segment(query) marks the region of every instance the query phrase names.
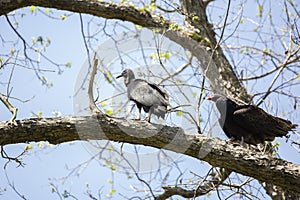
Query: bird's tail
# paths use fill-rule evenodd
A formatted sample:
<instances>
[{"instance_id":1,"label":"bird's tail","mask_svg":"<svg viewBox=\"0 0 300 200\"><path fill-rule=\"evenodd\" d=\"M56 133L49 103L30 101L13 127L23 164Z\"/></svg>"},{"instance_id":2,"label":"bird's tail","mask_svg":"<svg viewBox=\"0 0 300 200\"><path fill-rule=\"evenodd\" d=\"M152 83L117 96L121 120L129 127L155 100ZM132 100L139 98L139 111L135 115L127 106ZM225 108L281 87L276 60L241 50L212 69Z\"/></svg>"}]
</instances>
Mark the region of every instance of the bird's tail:
<instances>
[{"instance_id":1,"label":"bird's tail","mask_svg":"<svg viewBox=\"0 0 300 200\"><path fill-rule=\"evenodd\" d=\"M156 115L158 117L160 117L164 119L165 117L165 115L167 111L167 107L163 105L156 105L152 107L152 113Z\"/></svg>"}]
</instances>

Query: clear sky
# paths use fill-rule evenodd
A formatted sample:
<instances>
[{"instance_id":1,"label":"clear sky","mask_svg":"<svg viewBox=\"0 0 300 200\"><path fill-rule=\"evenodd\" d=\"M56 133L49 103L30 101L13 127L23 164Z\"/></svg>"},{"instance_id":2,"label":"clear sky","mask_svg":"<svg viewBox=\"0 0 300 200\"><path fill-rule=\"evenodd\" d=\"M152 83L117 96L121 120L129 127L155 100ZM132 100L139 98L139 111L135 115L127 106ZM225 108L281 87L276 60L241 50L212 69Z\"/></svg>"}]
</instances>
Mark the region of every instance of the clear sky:
<instances>
[{"instance_id":1,"label":"clear sky","mask_svg":"<svg viewBox=\"0 0 300 200\"><path fill-rule=\"evenodd\" d=\"M134 188L141 188L141 184L132 173L130 179L123 169L119 168L113 173L108 164L104 159L88 160L97 152L86 143L78 142L73 142L54 146L50 146L45 143L30 143L34 146L22 156L22 161L26 164L23 168L12 162L8 164L0 175L0 189L4 190L0 199L16 199L17 195L13 188L29 199L59 199L58 195L53 192L52 188L58 187L60 194L66 190L80 199L87 199L87 191L91 190L94 195L102 194L102 199L106 198L118 199L116 194L110 195L109 193L116 189L116 193L123 193L134 194ZM86 66L87 54L80 28L80 19L78 14L71 14L63 11L51 10L52 15L58 19L51 19L43 14L44 8L30 14L30 8L25 8L15 13L26 13L24 17L17 16L18 30L26 40L30 42L32 37L36 38L40 36L51 39L51 44L46 50L45 55L58 63L64 64L71 62L71 67L60 66L63 73L58 74L58 68L45 61L41 62L40 69L52 70L53 72L42 73L48 80L53 82L53 86L49 88L42 84L33 71L19 67L14 69L11 81L12 89L11 96L21 99L24 103L18 100L11 100L12 104L18 108L18 119L31 118L32 114L42 112L42 117L53 117L56 110L64 116L77 114L74 108L74 96L75 86L78 82L78 77L82 77L81 70ZM209 166L194 159L188 159L183 156L175 154L175 159L182 160L189 163L179 163L185 173L185 178L192 177L191 172L200 173ZM281 158L300 164L299 153L282 139L276 139L281 143L279 154ZM8 24L4 17L0 17L0 37L13 41L17 37ZM0 92L6 93L6 85L1 83L8 82L12 69L7 68L0 71ZM20 154L28 144L6 145L5 149L11 156ZM2 104L0 110L0 120L5 121L10 118L10 114ZM5 44L0 42L0 56L9 52L12 45ZM166 173L170 168L174 169L171 174L176 178L176 166L172 165L164 168L162 172ZM102 44L108 41L109 37L97 37L96 43ZM124 66L117 68L118 60L113 63L114 73L121 72ZM85 26L90 22L92 16L82 16ZM247 5L249 9L244 11L246 15L252 11L256 13L257 9ZM144 152L138 146L138 151L146 154L156 150L148 149ZM0 159L0 168L5 166L6 160ZM124 145L130 152L135 151L134 147ZM248 23L247 28L252 30L255 23ZM22 46L20 42L13 48L17 49ZM61 20L60 16L66 14L66 20ZM140 175L147 179L151 179L145 174ZM267 87L268 79L266 85L260 84L261 88ZM173 65L179 65L181 61L176 61ZM162 175L157 175L158 179L163 179ZM106 154L108 159L114 155ZM100 147L107 144L100 142ZM118 145L110 144L114 147L118 148ZM231 45L241 45L243 41L239 40L240 44ZM107 92L100 88L100 92ZM149 163L142 162L142 166ZM131 59L125 60L128 64ZM121 80L117 83L123 84ZM233 9L239 10L235 6Z\"/></svg>"}]
</instances>

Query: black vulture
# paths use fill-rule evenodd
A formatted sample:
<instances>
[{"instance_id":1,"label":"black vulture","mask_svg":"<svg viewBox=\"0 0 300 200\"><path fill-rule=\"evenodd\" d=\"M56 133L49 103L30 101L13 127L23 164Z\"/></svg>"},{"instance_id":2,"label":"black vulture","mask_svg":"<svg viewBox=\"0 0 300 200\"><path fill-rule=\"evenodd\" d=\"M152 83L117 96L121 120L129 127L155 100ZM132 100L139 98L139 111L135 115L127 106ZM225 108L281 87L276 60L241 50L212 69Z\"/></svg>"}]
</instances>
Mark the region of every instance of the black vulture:
<instances>
[{"instance_id":1,"label":"black vulture","mask_svg":"<svg viewBox=\"0 0 300 200\"><path fill-rule=\"evenodd\" d=\"M276 137L280 137L287 136L288 132L295 128L296 128L297 124L293 124L289 121L278 117L273 116L267 113L262 109L256 106L252 105L239 105L227 98L219 94L215 94L206 98L207 100L211 100L215 102L217 108L220 113L219 123L227 137L234 140L238 140L243 141L249 144L256 144L263 143L266 141L273 141Z\"/></svg>"},{"instance_id":2,"label":"black vulture","mask_svg":"<svg viewBox=\"0 0 300 200\"><path fill-rule=\"evenodd\" d=\"M153 114L164 119L167 111L167 107L169 103L169 97L165 90L164 90L157 85L152 83L150 83L145 80L140 79L136 79L134 74L131 69L125 69L120 75L115 78L124 77L124 82L127 88L127 95L130 100L134 101L137 106L138 110L138 118L140 121L141 109L143 109L149 115L145 118L150 122L151 114Z\"/></svg>"}]
</instances>

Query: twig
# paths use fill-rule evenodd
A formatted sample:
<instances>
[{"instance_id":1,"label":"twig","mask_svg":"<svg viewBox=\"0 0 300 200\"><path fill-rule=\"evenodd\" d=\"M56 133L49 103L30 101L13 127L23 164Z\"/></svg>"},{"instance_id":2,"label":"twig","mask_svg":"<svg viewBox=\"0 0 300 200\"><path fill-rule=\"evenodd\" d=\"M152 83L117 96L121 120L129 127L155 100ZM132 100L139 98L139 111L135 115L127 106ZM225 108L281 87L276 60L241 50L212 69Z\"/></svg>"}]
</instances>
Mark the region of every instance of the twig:
<instances>
[{"instance_id":1,"label":"twig","mask_svg":"<svg viewBox=\"0 0 300 200\"><path fill-rule=\"evenodd\" d=\"M265 94L261 99L257 105L258 106L264 102L264 101L271 92L271 90L277 80L281 74L283 70L284 70L287 65L286 64L282 64L282 67L277 72L269 86L266 92L265 93ZM287 63L289 61L290 57L289 55L286 59L287 60L283 63Z\"/></svg>"},{"instance_id":2,"label":"twig","mask_svg":"<svg viewBox=\"0 0 300 200\"><path fill-rule=\"evenodd\" d=\"M177 69L175 73L171 74L170 75L165 77L160 80L160 82L158 82L158 85L162 84L163 82L171 78L172 78L180 73L190 65L192 60L193 56L190 56L187 63L183 64L182 66Z\"/></svg>"},{"instance_id":3,"label":"twig","mask_svg":"<svg viewBox=\"0 0 300 200\"><path fill-rule=\"evenodd\" d=\"M94 78L96 74L97 70L98 63L98 59L96 57L96 52L93 59L93 64L90 78L88 88L89 105L89 107L92 113L101 114L102 114L102 113L98 107L96 106L93 95L93 88Z\"/></svg>"},{"instance_id":4,"label":"twig","mask_svg":"<svg viewBox=\"0 0 300 200\"><path fill-rule=\"evenodd\" d=\"M8 122L10 124L15 124L15 120L17 115L17 110L18 110L17 108L12 106L8 100L9 99L5 98L0 92L0 99L3 103L8 109L12 114L12 116Z\"/></svg>"},{"instance_id":5,"label":"twig","mask_svg":"<svg viewBox=\"0 0 300 200\"><path fill-rule=\"evenodd\" d=\"M185 198L195 198L199 196L204 195L208 193L212 190L214 189L224 182L224 181L231 173L232 172L224 168L222 168L217 170L217 173L214 173L212 180L208 181L210 182L201 186L201 184L194 190L190 190L186 189L176 186L164 186L163 188L165 191L163 193L156 197L156 200L163 200L167 199L172 196L177 195L179 195ZM211 173L207 174L211 176ZM201 181L202 184L205 181Z\"/></svg>"}]
</instances>

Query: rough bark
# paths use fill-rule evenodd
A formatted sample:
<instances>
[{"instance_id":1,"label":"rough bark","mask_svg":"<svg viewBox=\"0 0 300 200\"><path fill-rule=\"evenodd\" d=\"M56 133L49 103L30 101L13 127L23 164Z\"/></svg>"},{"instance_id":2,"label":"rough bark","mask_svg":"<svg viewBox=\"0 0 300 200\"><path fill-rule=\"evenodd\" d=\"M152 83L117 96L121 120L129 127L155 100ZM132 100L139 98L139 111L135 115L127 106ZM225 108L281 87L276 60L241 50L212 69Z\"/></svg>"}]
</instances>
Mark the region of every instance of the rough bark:
<instances>
[{"instance_id":1,"label":"rough bark","mask_svg":"<svg viewBox=\"0 0 300 200\"><path fill-rule=\"evenodd\" d=\"M293 200L300 199L300 193L297 193L284 189L273 184L267 183L262 183L262 185L266 191L266 192L272 199L273 200Z\"/></svg>"},{"instance_id":2,"label":"rough bark","mask_svg":"<svg viewBox=\"0 0 300 200\"><path fill-rule=\"evenodd\" d=\"M217 138L209 138L200 134L189 134L180 128L152 124L133 120L129 121L121 119L108 118L102 115L96 116L74 117L35 119L28 119L17 121L17 125L8 125L5 123L0 123L0 144L2 145L35 141L48 141L54 144L77 140L101 140L106 139L117 142L123 142L144 145L158 148L162 148L187 155L207 162L212 165L228 169L244 175L250 176L260 181L271 183L275 183L286 190L292 191L296 193L300 193L300 166L283 160L271 157L262 153L223 141Z\"/></svg>"},{"instance_id":3,"label":"rough bark","mask_svg":"<svg viewBox=\"0 0 300 200\"><path fill-rule=\"evenodd\" d=\"M198 20L194 20L192 24L194 26L187 26L183 27L178 25L174 26L173 22L160 16L151 13L147 11L141 11L134 7L127 4L118 4L93 0L62 0L58 1L48 0L21 0L17 1L13 0L0 0L0 15L3 15L20 8L33 5L38 6L89 14L109 19L118 19L131 22L149 28L160 28L165 36L179 44L183 47L191 51L194 56L198 58L201 63L202 70L215 91L224 93L233 98L238 98L246 101L247 99L245 89L238 80L225 56L222 51L218 46L215 39L215 34L205 15L205 9L202 3L195 5L193 4L199 1L183 1L187 12L191 11L191 8L196 8L196 6L200 6L199 10L194 10L195 15L201 15ZM192 15L185 16L191 20ZM212 50L216 48L216 52Z\"/></svg>"}]
</instances>

